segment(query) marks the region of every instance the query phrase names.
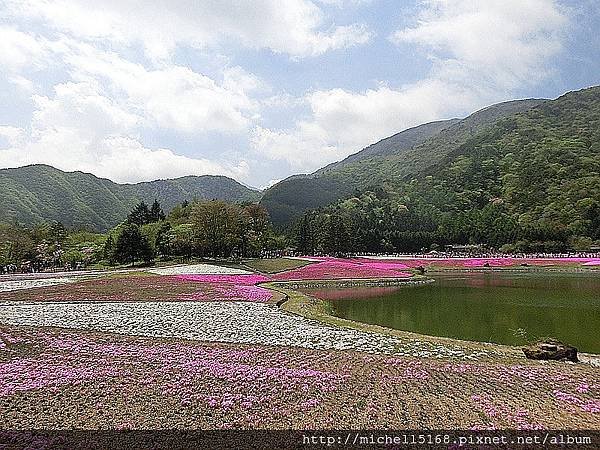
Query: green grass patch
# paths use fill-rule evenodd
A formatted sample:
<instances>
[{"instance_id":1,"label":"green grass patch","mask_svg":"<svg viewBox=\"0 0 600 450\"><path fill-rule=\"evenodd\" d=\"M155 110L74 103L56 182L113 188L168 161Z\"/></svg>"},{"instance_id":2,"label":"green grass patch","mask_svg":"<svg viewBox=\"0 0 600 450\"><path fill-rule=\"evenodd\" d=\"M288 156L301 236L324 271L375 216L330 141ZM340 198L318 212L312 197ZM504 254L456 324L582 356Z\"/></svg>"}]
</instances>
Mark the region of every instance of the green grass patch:
<instances>
[{"instance_id":1,"label":"green grass patch","mask_svg":"<svg viewBox=\"0 0 600 450\"><path fill-rule=\"evenodd\" d=\"M275 258L271 259L253 259L244 261L244 264L253 270L264 273L268 273L271 274L294 269L302 267L312 263L311 261L300 260L288 258Z\"/></svg>"}]
</instances>

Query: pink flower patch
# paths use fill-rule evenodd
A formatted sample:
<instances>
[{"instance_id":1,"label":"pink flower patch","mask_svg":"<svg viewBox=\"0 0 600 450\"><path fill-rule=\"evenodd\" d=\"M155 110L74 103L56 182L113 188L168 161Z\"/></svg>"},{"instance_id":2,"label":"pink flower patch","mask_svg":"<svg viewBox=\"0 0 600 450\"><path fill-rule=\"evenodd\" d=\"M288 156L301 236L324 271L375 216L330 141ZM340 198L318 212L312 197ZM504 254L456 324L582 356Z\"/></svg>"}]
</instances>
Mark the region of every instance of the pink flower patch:
<instances>
[{"instance_id":1,"label":"pink flower patch","mask_svg":"<svg viewBox=\"0 0 600 450\"><path fill-rule=\"evenodd\" d=\"M259 283L269 281L268 277L262 275L250 274L245 275L179 275L174 278L180 281L193 282L206 284L207 290L190 294L183 294L178 300L196 301L194 300L205 301L218 300L235 301L268 302L272 297L271 291L255 285Z\"/></svg>"},{"instance_id":2,"label":"pink flower patch","mask_svg":"<svg viewBox=\"0 0 600 450\"><path fill-rule=\"evenodd\" d=\"M387 262L355 258L357 259L319 258L319 261L296 269L278 273L272 277L276 280L284 281L291 280L318 280L341 279L395 278L402 278L409 277L412 275L405 271L409 266L396 262Z\"/></svg>"},{"instance_id":3,"label":"pink flower patch","mask_svg":"<svg viewBox=\"0 0 600 450\"><path fill-rule=\"evenodd\" d=\"M269 281L268 277L262 275L252 274L246 274L242 275L179 275L174 278L184 281L190 281L208 283L223 283L248 286L253 285L263 282Z\"/></svg>"},{"instance_id":4,"label":"pink flower patch","mask_svg":"<svg viewBox=\"0 0 600 450\"><path fill-rule=\"evenodd\" d=\"M472 268L495 267L506 267L523 265L538 266L571 265L580 265L589 266L600 265L600 259L596 258L582 258L576 257L554 258L516 258L510 257L488 258L442 258L438 257L426 258L414 258L408 257L386 260L389 263L399 263L411 268L422 266L426 267L431 266L455 268Z\"/></svg>"},{"instance_id":5,"label":"pink flower patch","mask_svg":"<svg viewBox=\"0 0 600 450\"><path fill-rule=\"evenodd\" d=\"M536 430L543 429L543 425L533 422L529 418L529 411L522 409L512 409L505 405L494 403L489 397L482 395L472 395L471 399L483 412L490 422L482 427L475 425L472 429L497 429L509 427L521 430Z\"/></svg>"},{"instance_id":6,"label":"pink flower patch","mask_svg":"<svg viewBox=\"0 0 600 450\"><path fill-rule=\"evenodd\" d=\"M582 411L592 413L600 413L600 400L592 399L594 400L583 400L577 396L572 394L567 393L555 390L553 392L556 399L560 400L568 404L573 405L579 407Z\"/></svg>"}]
</instances>

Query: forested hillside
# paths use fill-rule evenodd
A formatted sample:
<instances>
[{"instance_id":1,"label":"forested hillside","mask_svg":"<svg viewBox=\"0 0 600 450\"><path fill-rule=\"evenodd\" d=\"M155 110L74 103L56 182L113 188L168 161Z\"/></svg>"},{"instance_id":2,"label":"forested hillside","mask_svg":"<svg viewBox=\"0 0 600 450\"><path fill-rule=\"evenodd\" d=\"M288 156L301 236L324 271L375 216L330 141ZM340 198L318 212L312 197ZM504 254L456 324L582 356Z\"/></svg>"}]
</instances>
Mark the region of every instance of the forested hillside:
<instances>
[{"instance_id":1,"label":"forested hillside","mask_svg":"<svg viewBox=\"0 0 600 450\"><path fill-rule=\"evenodd\" d=\"M336 200L346 198L356 190L389 180L417 176L473 136L493 125L497 120L532 108L541 104L544 100L531 99L506 102L491 106L477 112L464 119L435 122L406 130L370 146L338 163L334 163L308 176L288 178L265 191L261 203L268 209L274 223L280 226L288 225L309 209L325 206Z\"/></svg>"},{"instance_id":2,"label":"forested hillside","mask_svg":"<svg viewBox=\"0 0 600 450\"><path fill-rule=\"evenodd\" d=\"M267 208L274 223L289 230L295 223L295 239L301 249L329 251L322 245L367 251L418 250L453 243L474 243L530 251L589 247L600 242L600 86L564 95L556 100L520 100L491 106L462 119L437 122L410 129L383 140L344 160L311 174L291 177L266 191L260 203ZM205 176L122 185L81 172L66 173L48 166L37 165L0 171L0 222L19 222L25 224L59 221L70 227L106 230L121 222L134 205L141 201L151 203L156 198L167 212L183 201L197 199L223 199L231 202L258 201L261 194L225 177Z\"/></svg>"},{"instance_id":3,"label":"forested hillside","mask_svg":"<svg viewBox=\"0 0 600 450\"><path fill-rule=\"evenodd\" d=\"M450 119L441 121L432 122L421 125L405 130L369 146L356 153L352 154L341 161L333 163L315 172L313 175L322 175L332 171L336 171L345 166L367 159L375 157L385 157L397 155L404 151L408 150L455 124L461 119Z\"/></svg>"},{"instance_id":4,"label":"forested hillside","mask_svg":"<svg viewBox=\"0 0 600 450\"><path fill-rule=\"evenodd\" d=\"M600 241L600 86L564 95L553 101L546 101L527 111L500 118L490 126L473 133L462 133L464 139L450 139L458 124L410 151L410 159L395 157L382 164L372 185L326 209L307 214L296 228L302 245L318 247L320 240L306 241L319 229L342 237L341 241L358 250L416 250L454 243L476 243L509 250L536 251L557 251L569 248L585 249Z\"/></svg>"},{"instance_id":5,"label":"forested hillside","mask_svg":"<svg viewBox=\"0 0 600 450\"><path fill-rule=\"evenodd\" d=\"M50 221L59 221L69 227L79 227L102 231L110 228L122 221L133 206L141 200L151 204L154 199L158 200L167 212L183 200L203 199L221 199L234 202L248 200L257 201L260 193L250 189L229 178L221 176L191 176L169 180L164 180L135 184L119 184L83 172L64 172L49 166L41 165L34 165L15 169L0 169L0 222L19 222L25 224L32 224Z\"/></svg>"}]
</instances>

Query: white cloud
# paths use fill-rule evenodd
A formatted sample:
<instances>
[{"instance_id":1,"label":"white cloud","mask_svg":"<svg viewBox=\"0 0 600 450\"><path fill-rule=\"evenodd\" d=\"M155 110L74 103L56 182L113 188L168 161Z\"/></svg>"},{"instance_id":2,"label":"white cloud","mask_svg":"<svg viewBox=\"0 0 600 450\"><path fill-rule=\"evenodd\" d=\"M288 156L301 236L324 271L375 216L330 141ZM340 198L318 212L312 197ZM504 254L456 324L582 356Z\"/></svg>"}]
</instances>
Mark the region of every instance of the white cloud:
<instances>
[{"instance_id":1,"label":"white cloud","mask_svg":"<svg viewBox=\"0 0 600 450\"><path fill-rule=\"evenodd\" d=\"M261 81L237 66L224 69L222 83L218 82L185 66L169 64L155 69L149 69L140 64L127 61L115 53L101 51L87 44L71 44L61 55L75 80L89 80L106 83L112 97L120 99L145 117L146 125L190 133L199 133L209 131L238 132L248 127L250 118L255 116L258 104L247 95L261 86Z\"/></svg>"},{"instance_id":2,"label":"white cloud","mask_svg":"<svg viewBox=\"0 0 600 450\"><path fill-rule=\"evenodd\" d=\"M12 126L0 126L0 137L6 142L8 146L12 146L18 143L23 134L23 130L20 128Z\"/></svg>"},{"instance_id":3,"label":"white cloud","mask_svg":"<svg viewBox=\"0 0 600 450\"><path fill-rule=\"evenodd\" d=\"M123 106L102 95L99 86L88 82L71 83L56 85L53 97L35 96L34 101L37 108L33 115L32 127L29 133L15 127L6 126L0 127L0 136L8 138L9 147L0 150L0 167L15 167L36 163L45 163L64 170L81 170L122 182L132 182L196 174L222 174L245 179L248 174L247 164L243 161L227 165L201 158L192 158L176 154L168 149L150 149L143 146L135 136L133 131L140 118L126 110Z\"/></svg>"},{"instance_id":4,"label":"white cloud","mask_svg":"<svg viewBox=\"0 0 600 450\"><path fill-rule=\"evenodd\" d=\"M419 82L397 88L384 85L362 92L354 92L338 89L311 92L304 98L310 106L310 117L296 121L293 127L287 130L271 130L258 127L253 130L252 145L256 152L272 158L286 161L293 169L307 171L314 170L326 163L338 160L378 140L407 128L423 123L469 112L492 103L510 98L515 88L540 81L549 73L548 60L561 49L561 40L569 19L553 0L488 0L484 2L473 0L428 0L422 2L423 8L417 25L394 33L391 40L398 45L416 44L427 49L433 64L430 74Z\"/></svg>"},{"instance_id":5,"label":"white cloud","mask_svg":"<svg viewBox=\"0 0 600 450\"><path fill-rule=\"evenodd\" d=\"M84 82L76 83L69 82L54 86L55 94L53 98L37 95L33 97L34 103L37 107L32 120L33 127L41 133L51 129L58 129L75 127L80 130L85 131L87 140L92 141L113 133L132 130L141 118L128 112L120 105L113 100L102 95L99 86L95 84Z\"/></svg>"},{"instance_id":6,"label":"white cloud","mask_svg":"<svg viewBox=\"0 0 600 450\"><path fill-rule=\"evenodd\" d=\"M114 42L131 44L141 42L149 55L160 59L168 55L179 44L201 47L216 45L232 39L249 48L266 48L278 53L285 53L298 57L322 54L327 51L364 43L370 38L370 34L363 25L336 26L326 20L322 11L316 4L308 0L256 0L252 1L218 0L189 1L185 0L156 0L151 2L140 0L56 0L51 2L44 0L7 0L9 10L14 16L42 19L57 29L85 39L108 39Z\"/></svg>"},{"instance_id":7,"label":"white cloud","mask_svg":"<svg viewBox=\"0 0 600 450\"><path fill-rule=\"evenodd\" d=\"M264 190L269 188L279 183L283 179L270 179L265 185L261 186L261 188L260 189Z\"/></svg>"},{"instance_id":8,"label":"white cloud","mask_svg":"<svg viewBox=\"0 0 600 450\"><path fill-rule=\"evenodd\" d=\"M27 66L39 66L45 63L45 46L44 42L28 34L8 26L0 26L0 63L3 72L17 72Z\"/></svg>"},{"instance_id":9,"label":"white cloud","mask_svg":"<svg viewBox=\"0 0 600 450\"><path fill-rule=\"evenodd\" d=\"M0 167L15 167L27 164L44 163L66 170L83 170L121 182L131 182L195 174L222 174L246 180L250 172L246 161L228 161L221 157L219 162L204 158L190 158L162 148L149 149L142 144L139 135L141 128L156 128L192 134L214 131L229 133L238 133L248 128L251 120L257 116L258 104L246 94L263 88L262 81L238 67L225 68L220 83L187 67L166 63L157 68L151 68L126 60L116 53L104 51L87 43L79 43L63 36L53 41L7 27L0 29L3 71L8 81L28 91L34 108L28 132L13 126L0 126ZM50 95L35 94L33 84L27 77L33 70L66 69L68 80L55 85Z\"/></svg>"},{"instance_id":10,"label":"white cloud","mask_svg":"<svg viewBox=\"0 0 600 450\"><path fill-rule=\"evenodd\" d=\"M478 96L473 92L460 90L439 80L425 80L425 81L397 90L384 86L358 93L337 89L313 92L305 97L311 108L310 118L296 122L294 128L283 131L270 130L259 127L254 128L251 143L255 151L271 158L285 161L296 170L309 171L314 170L330 162L342 159L346 156L382 138L407 128L446 116L459 104L469 109L478 103Z\"/></svg>"},{"instance_id":11,"label":"white cloud","mask_svg":"<svg viewBox=\"0 0 600 450\"><path fill-rule=\"evenodd\" d=\"M569 19L554 0L488 0L484 2L473 0L427 0L416 26L396 31L390 38L396 45L416 44L429 51L441 71L458 73L460 77L474 71L480 77L510 90L524 83L537 83L547 75L546 60L561 49L563 35Z\"/></svg>"}]
</instances>

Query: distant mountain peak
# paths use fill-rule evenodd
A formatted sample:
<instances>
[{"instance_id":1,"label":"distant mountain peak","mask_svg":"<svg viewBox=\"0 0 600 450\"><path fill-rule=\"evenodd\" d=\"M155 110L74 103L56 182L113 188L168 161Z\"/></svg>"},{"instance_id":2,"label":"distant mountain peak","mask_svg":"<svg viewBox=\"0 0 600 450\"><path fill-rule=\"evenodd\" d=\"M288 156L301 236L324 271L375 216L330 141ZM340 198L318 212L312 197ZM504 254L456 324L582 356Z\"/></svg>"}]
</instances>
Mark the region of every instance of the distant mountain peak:
<instances>
[{"instance_id":1,"label":"distant mountain peak","mask_svg":"<svg viewBox=\"0 0 600 450\"><path fill-rule=\"evenodd\" d=\"M243 201L259 201L260 192L246 187L231 178L217 175L188 176L176 178L129 184L121 184L80 171L66 172L45 164L34 164L17 168L0 169L0 188L4 194L0 197L0 214L2 221L32 224L53 220L61 221L67 226L93 229L102 231L112 227L124 219L131 208L141 200L151 203L156 198L167 212L183 200L204 199L220 199L234 202Z\"/></svg>"}]
</instances>

